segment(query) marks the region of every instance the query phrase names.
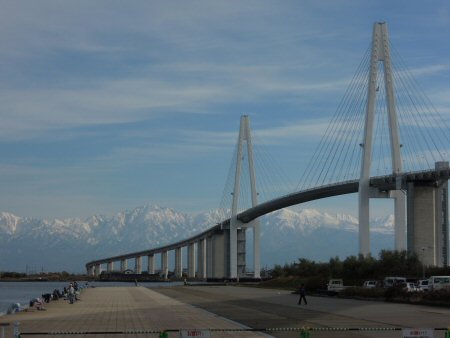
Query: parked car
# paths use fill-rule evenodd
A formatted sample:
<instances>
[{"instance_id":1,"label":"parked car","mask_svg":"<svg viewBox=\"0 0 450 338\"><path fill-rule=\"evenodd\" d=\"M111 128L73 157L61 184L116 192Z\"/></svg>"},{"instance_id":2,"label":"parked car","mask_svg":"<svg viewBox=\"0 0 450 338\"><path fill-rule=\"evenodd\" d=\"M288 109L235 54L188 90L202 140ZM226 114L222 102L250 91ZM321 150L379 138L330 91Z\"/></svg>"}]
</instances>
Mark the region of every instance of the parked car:
<instances>
[{"instance_id":1,"label":"parked car","mask_svg":"<svg viewBox=\"0 0 450 338\"><path fill-rule=\"evenodd\" d=\"M422 279L424 280L419 280L416 285L417 288L423 291L429 291L430 289L429 280L427 279Z\"/></svg>"},{"instance_id":2,"label":"parked car","mask_svg":"<svg viewBox=\"0 0 450 338\"><path fill-rule=\"evenodd\" d=\"M373 288L378 287L379 284L378 281L372 280L368 280L364 282L363 287L364 288Z\"/></svg>"},{"instance_id":3,"label":"parked car","mask_svg":"<svg viewBox=\"0 0 450 338\"><path fill-rule=\"evenodd\" d=\"M407 291L408 292L414 292L421 291L421 289L417 288L415 284L411 282L406 282L403 288L403 290Z\"/></svg>"},{"instance_id":4,"label":"parked car","mask_svg":"<svg viewBox=\"0 0 450 338\"><path fill-rule=\"evenodd\" d=\"M383 286L384 288L395 287L405 284L407 282L405 277L385 277L383 281Z\"/></svg>"},{"instance_id":5,"label":"parked car","mask_svg":"<svg viewBox=\"0 0 450 338\"><path fill-rule=\"evenodd\" d=\"M327 291L335 292L339 292L348 287L346 286L344 286L343 281L342 279L330 279L328 282L327 287Z\"/></svg>"},{"instance_id":6,"label":"parked car","mask_svg":"<svg viewBox=\"0 0 450 338\"><path fill-rule=\"evenodd\" d=\"M450 276L431 276L429 279L429 284L430 290L437 290L445 288L450 288Z\"/></svg>"}]
</instances>

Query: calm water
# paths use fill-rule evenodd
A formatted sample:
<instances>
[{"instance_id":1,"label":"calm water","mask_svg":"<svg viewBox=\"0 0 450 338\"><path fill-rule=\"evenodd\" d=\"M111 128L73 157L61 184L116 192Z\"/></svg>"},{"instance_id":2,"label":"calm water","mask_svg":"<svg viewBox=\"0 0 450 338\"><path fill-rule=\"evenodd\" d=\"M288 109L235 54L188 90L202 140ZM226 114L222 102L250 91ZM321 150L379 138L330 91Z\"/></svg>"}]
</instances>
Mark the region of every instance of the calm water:
<instances>
[{"instance_id":1,"label":"calm water","mask_svg":"<svg viewBox=\"0 0 450 338\"><path fill-rule=\"evenodd\" d=\"M68 286L69 282L0 282L0 315L4 315L9 307L13 303L20 303L21 306L28 305L31 299L38 297L45 293L52 293L54 289L59 289L61 292L65 286ZM133 286L135 283L119 282L89 282L91 286L105 287L110 286ZM179 285L183 282L159 283L139 283L139 285L151 287ZM80 286L84 286L84 282L77 282Z\"/></svg>"}]
</instances>

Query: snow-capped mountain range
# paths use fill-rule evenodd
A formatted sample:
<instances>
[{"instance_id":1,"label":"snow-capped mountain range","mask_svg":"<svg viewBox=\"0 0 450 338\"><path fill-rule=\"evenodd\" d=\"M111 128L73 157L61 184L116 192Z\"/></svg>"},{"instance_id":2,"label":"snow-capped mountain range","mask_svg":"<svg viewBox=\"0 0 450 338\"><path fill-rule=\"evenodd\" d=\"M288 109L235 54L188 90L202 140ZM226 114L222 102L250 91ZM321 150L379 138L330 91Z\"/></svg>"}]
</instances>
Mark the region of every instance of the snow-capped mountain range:
<instances>
[{"instance_id":1,"label":"snow-capped mountain range","mask_svg":"<svg viewBox=\"0 0 450 338\"><path fill-rule=\"evenodd\" d=\"M77 218L58 220L25 218L5 212L0 213L0 271L26 271L30 272L53 271L84 272L84 266L88 261L157 247L177 241L196 234L216 224L220 218L219 211L196 214L181 213L169 208L152 205L145 205L129 211L120 212L111 217L101 216L92 216L85 220ZM275 264L291 263L301 258L323 261L336 256L343 258L349 255L356 255L358 251L358 220L351 215L326 213L313 209L304 209L297 211L290 209L284 209L272 213L261 218L261 262L263 266L271 267ZM393 249L393 215L385 218L373 219L371 223L372 239L372 251L376 257L380 249Z\"/></svg>"}]
</instances>

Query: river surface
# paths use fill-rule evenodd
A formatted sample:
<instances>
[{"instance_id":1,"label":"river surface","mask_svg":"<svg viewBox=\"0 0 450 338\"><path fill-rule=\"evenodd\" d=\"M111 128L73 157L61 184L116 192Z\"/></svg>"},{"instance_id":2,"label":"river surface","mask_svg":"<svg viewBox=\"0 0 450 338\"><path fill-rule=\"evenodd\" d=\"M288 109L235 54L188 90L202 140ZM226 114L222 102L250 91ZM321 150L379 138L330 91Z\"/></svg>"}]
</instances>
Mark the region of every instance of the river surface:
<instances>
[{"instance_id":1,"label":"river surface","mask_svg":"<svg viewBox=\"0 0 450 338\"><path fill-rule=\"evenodd\" d=\"M42 294L48 293L52 293L54 289L58 289L62 291L64 287L68 286L69 282L65 281L66 282L0 282L0 315L4 315L9 307L14 303L18 303L23 307L27 307L31 299L42 296ZM90 282L89 286L107 287L110 286L131 286L135 283L123 282ZM169 286L182 284L182 282L143 282L138 285L149 287ZM84 286L86 282L80 281L77 285Z\"/></svg>"}]
</instances>

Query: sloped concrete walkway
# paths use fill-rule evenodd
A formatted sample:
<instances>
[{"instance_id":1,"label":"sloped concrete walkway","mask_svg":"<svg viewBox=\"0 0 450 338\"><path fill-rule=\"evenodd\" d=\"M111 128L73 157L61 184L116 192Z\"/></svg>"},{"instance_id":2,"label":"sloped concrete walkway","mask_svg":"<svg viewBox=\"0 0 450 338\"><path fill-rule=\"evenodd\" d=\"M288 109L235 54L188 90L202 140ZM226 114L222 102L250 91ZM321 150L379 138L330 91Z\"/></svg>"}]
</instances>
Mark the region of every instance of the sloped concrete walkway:
<instances>
[{"instance_id":1,"label":"sloped concrete walkway","mask_svg":"<svg viewBox=\"0 0 450 338\"><path fill-rule=\"evenodd\" d=\"M0 317L0 323L10 323L6 331L5 337L13 337L13 322L19 322L21 337L49 337L48 333L52 333L52 337L118 337L159 337L159 331L196 328L197 329L243 329L241 325L203 310L163 295L145 287L100 287L85 289L80 296L81 300L72 304L64 300L53 301L45 305L45 311L32 310L11 315ZM213 331L210 337L262 337L267 335L255 332L227 332ZM173 331L167 333L169 337L180 337L179 332Z\"/></svg>"}]
</instances>

